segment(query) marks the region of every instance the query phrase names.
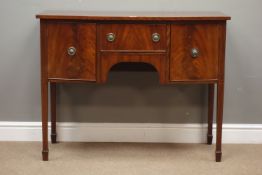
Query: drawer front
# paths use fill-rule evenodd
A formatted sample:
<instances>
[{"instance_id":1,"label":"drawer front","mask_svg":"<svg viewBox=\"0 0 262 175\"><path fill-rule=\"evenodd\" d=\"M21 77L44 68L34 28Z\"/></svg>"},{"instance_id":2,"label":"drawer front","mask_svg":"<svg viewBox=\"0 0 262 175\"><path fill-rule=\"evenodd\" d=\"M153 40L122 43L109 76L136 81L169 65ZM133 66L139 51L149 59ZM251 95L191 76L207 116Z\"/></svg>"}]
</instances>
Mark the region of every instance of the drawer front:
<instances>
[{"instance_id":1,"label":"drawer front","mask_svg":"<svg viewBox=\"0 0 262 175\"><path fill-rule=\"evenodd\" d=\"M93 81L97 80L96 79L96 24L86 24L64 23L51 23L47 25L48 35L47 41L48 63L48 78L69 79L79 79Z\"/></svg>"},{"instance_id":2,"label":"drawer front","mask_svg":"<svg viewBox=\"0 0 262 175\"><path fill-rule=\"evenodd\" d=\"M171 41L170 74L170 80L173 81L199 80L208 80L217 79L218 75L218 67L219 45L219 26L215 24L187 24L183 25L175 24L171 26Z\"/></svg>"},{"instance_id":3,"label":"drawer front","mask_svg":"<svg viewBox=\"0 0 262 175\"><path fill-rule=\"evenodd\" d=\"M167 26L164 24L101 24L100 27L99 38L100 36L100 50L125 51L155 51L153 52L162 51L160 52L166 51L167 47L167 34L166 30Z\"/></svg>"}]
</instances>

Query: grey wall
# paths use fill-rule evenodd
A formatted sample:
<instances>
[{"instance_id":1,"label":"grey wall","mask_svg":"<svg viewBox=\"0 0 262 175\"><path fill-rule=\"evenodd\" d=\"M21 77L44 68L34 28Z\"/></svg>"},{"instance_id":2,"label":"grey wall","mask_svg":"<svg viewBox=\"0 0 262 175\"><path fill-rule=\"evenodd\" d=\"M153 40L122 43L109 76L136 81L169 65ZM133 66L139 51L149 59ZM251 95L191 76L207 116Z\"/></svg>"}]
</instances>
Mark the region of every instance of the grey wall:
<instances>
[{"instance_id":1,"label":"grey wall","mask_svg":"<svg viewBox=\"0 0 262 175\"><path fill-rule=\"evenodd\" d=\"M147 0L95 0L25 0L21 1L13 0L1 0L0 13L0 121L40 121L40 83L39 34L39 21L35 19L35 14L41 11L53 9L75 10L110 11L117 10L126 11L186 11L199 10L210 11L214 10L223 12L232 16L232 21L228 23L226 73L225 104L224 119L225 123L262 123L262 75L261 71L262 63L262 17L262 0L197 0ZM185 122L196 123L205 121L206 115L206 85L195 85L191 86L185 85L159 86L157 74L145 73L141 75L136 73L111 73L108 84L100 86L90 84L66 85L60 85L58 89L58 113L60 121L111 122L149 122L178 123Z\"/></svg>"}]
</instances>

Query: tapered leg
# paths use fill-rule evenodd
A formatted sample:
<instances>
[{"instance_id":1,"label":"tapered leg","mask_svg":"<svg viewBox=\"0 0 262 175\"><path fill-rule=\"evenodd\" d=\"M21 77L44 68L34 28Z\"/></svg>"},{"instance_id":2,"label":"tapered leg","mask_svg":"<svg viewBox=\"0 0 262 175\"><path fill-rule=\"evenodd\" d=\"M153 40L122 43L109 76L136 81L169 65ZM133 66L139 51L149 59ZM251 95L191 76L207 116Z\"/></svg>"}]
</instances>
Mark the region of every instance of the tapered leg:
<instances>
[{"instance_id":1,"label":"tapered leg","mask_svg":"<svg viewBox=\"0 0 262 175\"><path fill-rule=\"evenodd\" d=\"M214 103L214 84L209 84L208 87L208 127L207 140L207 144L211 145L212 143L213 136L212 132L213 128L213 119Z\"/></svg>"},{"instance_id":2,"label":"tapered leg","mask_svg":"<svg viewBox=\"0 0 262 175\"><path fill-rule=\"evenodd\" d=\"M57 143L57 139L56 126L56 85L58 84L54 83L52 83L50 84L51 94L51 142L53 143Z\"/></svg>"},{"instance_id":3,"label":"tapered leg","mask_svg":"<svg viewBox=\"0 0 262 175\"><path fill-rule=\"evenodd\" d=\"M216 146L216 162L220 162L221 161L222 153L222 131L223 113L223 109L224 91L224 82L222 81L218 81L217 88L217 129Z\"/></svg>"},{"instance_id":4,"label":"tapered leg","mask_svg":"<svg viewBox=\"0 0 262 175\"><path fill-rule=\"evenodd\" d=\"M42 159L45 161L49 160L48 159L48 155L49 151L48 146L48 81L47 62L47 50L46 45L47 47L46 36L47 36L46 23L42 21L40 21L41 25L40 24L41 42L41 89L42 115L42 142L43 146L42 151Z\"/></svg>"},{"instance_id":5,"label":"tapered leg","mask_svg":"<svg viewBox=\"0 0 262 175\"><path fill-rule=\"evenodd\" d=\"M41 87L42 101L42 145L43 143L42 156L43 160L46 161L48 160L48 83L47 79L42 79Z\"/></svg>"}]
</instances>

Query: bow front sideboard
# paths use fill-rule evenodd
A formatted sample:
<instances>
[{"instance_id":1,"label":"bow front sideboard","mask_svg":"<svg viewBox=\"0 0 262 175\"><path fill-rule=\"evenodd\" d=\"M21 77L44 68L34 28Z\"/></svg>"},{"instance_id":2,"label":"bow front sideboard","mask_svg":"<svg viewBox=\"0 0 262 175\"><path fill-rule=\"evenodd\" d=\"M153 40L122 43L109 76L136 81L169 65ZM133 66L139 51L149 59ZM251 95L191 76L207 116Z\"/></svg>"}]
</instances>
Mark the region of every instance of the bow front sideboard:
<instances>
[{"instance_id":1,"label":"bow front sideboard","mask_svg":"<svg viewBox=\"0 0 262 175\"><path fill-rule=\"evenodd\" d=\"M46 11L35 16L40 19L41 47L41 83L42 105L42 123L43 145L42 156L44 160L48 160L48 88L50 83L51 109L51 142L56 144L56 87L57 83L70 82L68 83L82 82L105 83L109 72L118 64L149 64L158 72L160 84L165 84L184 83L188 84L199 83L208 85L208 124L207 143L212 145L212 132L214 100L214 92L215 84L217 87L217 103L216 122L217 128L215 157L217 162L220 162L222 154L221 147L223 112L224 80L225 58L226 24L230 17L218 12L137 12L132 13L124 12L84 12L62 11Z\"/></svg>"}]
</instances>

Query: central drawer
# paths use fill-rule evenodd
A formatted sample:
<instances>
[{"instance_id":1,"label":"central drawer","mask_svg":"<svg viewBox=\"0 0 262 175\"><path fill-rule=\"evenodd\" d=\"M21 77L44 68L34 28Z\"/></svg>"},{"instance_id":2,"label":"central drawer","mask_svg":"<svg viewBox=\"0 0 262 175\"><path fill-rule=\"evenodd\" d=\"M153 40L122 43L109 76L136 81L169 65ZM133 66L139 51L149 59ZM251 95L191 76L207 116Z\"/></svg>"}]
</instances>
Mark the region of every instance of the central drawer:
<instances>
[{"instance_id":1,"label":"central drawer","mask_svg":"<svg viewBox=\"0 0 262 175\"><path fill-rule=\"evenodd\" d=\"M146 52L166 52L167 48L167 24L101 24L99 32L100 51L122 51L141 52L145 51Z\"/></svg>"}]
</instances>

